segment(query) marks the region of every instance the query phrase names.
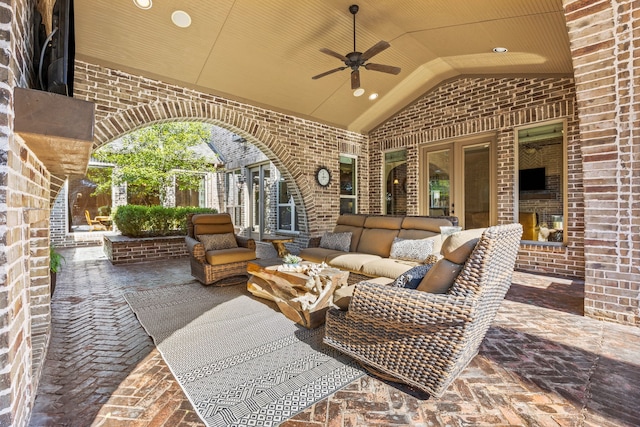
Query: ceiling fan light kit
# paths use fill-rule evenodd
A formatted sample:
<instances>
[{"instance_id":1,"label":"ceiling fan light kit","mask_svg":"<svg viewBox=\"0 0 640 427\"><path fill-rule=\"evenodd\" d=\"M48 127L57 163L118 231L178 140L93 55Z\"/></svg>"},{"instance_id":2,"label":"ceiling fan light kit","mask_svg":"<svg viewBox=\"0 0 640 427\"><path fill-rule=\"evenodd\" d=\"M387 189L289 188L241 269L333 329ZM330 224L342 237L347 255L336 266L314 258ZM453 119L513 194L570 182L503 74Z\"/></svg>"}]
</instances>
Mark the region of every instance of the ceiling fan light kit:
<instances>
[{"instance_id":1,"label":"ceiling fan light kit","mask_svg":"<svg viewBox=\"0 0 640 427\"><path fill-rule=\"evenodd\" d=\"M343 61L345 65L325 72L311 78L315 80L330 74L347 69L351 69L351 89L355 90L360 88L360 67L364 67L367 70L382 72L397 75L402 70L398 67L367 62L369 59L390 47L389 43L385 41L380 41L363 53L356 50L356 15L359 9L359 5L351 5L348 10L353 16L353 51L344 55L338 53L326 48L321 48L320 51ZM364 90L359 94L354 96L361 96Z\"/></svg>"}]
</instances>

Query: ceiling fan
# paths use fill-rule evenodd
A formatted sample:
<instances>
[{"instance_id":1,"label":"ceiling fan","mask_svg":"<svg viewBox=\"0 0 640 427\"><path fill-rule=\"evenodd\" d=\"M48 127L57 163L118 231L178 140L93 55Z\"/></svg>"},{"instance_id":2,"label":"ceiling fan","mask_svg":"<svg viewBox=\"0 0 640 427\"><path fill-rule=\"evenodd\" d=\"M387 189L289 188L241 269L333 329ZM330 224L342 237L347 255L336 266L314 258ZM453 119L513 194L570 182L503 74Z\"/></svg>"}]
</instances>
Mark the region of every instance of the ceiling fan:
<instances>
[{"instance_id":1,"label":"ceiling fan","mask_svg":"<svg viewBox=\"0 0 640 427\"><path fill-rule=\"evenodd\" d=\"M359 9L359 5L351 5L348 10L353 16L353 51L344 55L338 53L326 48L321 48L320 51L326 54L337 58L344 62L345 66L336 68L312 77L315 80L333 73L339 71L349 68L351 69L351 89L358 89L360 86L360 68L361 66L368 70L377 71L396 75L400 73L401 68L392 66L373 63L366 63L369 59L391 46L387 41L380 41L363 53L356 51L356 31L355 27L356 15Z\"/></svg>"}]
</instances>

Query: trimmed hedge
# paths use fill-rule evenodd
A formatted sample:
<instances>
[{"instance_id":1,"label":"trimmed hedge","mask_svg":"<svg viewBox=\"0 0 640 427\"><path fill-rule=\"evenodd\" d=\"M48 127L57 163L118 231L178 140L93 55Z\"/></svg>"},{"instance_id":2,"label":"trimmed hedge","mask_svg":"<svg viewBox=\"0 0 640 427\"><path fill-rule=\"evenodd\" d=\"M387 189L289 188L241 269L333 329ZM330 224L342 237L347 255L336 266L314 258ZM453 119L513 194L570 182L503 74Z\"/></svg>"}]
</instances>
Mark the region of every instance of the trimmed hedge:
<instances>
[{"instance_id":1,"label":"trimmed hedge","mask_svg":"<svg viewBox=\"0 0 640 427\"><path fill-rule=\"evenodd\" d=\"M186 235L187 231L186 218L188 213L217 213L217 210L209 208L181 207L170 208L159 206L126 205L118 207L112 219L123 236L136 237L148 237L182 235Z\"/></svg>"}]
</instances>

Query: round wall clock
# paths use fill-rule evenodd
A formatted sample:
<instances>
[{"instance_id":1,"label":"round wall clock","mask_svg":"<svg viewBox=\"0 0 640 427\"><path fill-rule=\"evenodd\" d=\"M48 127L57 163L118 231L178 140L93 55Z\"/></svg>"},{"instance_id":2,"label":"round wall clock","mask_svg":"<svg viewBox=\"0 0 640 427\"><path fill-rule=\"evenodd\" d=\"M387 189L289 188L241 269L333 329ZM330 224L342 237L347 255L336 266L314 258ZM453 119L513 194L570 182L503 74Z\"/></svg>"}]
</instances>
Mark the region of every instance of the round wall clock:
<instances>
[{"instance_id":1,"label":"round wall clock","mask_svg":"<svg viewBox=\"0 0 640 427\"><path fill-rule=\"evenodd\" d=\"M329 184L331 180L331 175L329 171L326 167L322 166L317 169L316 174L316 180L319 185L323 187L327 187Z\"/></svg>"}]
</instances>

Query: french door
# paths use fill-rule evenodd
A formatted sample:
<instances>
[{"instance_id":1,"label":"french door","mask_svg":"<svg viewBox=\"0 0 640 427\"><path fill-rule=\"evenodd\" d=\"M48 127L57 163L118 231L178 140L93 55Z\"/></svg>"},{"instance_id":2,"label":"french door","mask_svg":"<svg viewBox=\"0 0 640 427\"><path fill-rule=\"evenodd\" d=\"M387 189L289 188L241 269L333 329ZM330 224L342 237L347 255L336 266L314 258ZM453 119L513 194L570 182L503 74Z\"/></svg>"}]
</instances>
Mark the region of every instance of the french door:
<instances>
[{"instance_id":1,"label":"french door","mask_svg":"<svg viewBox=\"0 0 640 427\"><path fill-rule=\"evenodd\" d=\"M264 235L272 233L272 228L269 220L270 200L270 188L271 184L270 173L270 169L268 164L257 166L249 169L250 177L250 190L251 198L250 219L251 235L253 239L261 240Z\"/></svg>"},{"instance_id":2,"label":"french door","mask_svg":"<svg viewBox=\"0 0 640 427\"><path fill-rule=\"evenodd\" d=\"M442 144L421 147L420 196L420 214L434 216L449 215L458 217L460 225L466 229L487 227L497 222L497 207L495 157L495 145L492 138L453 141Z\"/></svg>"}]
</instances>

